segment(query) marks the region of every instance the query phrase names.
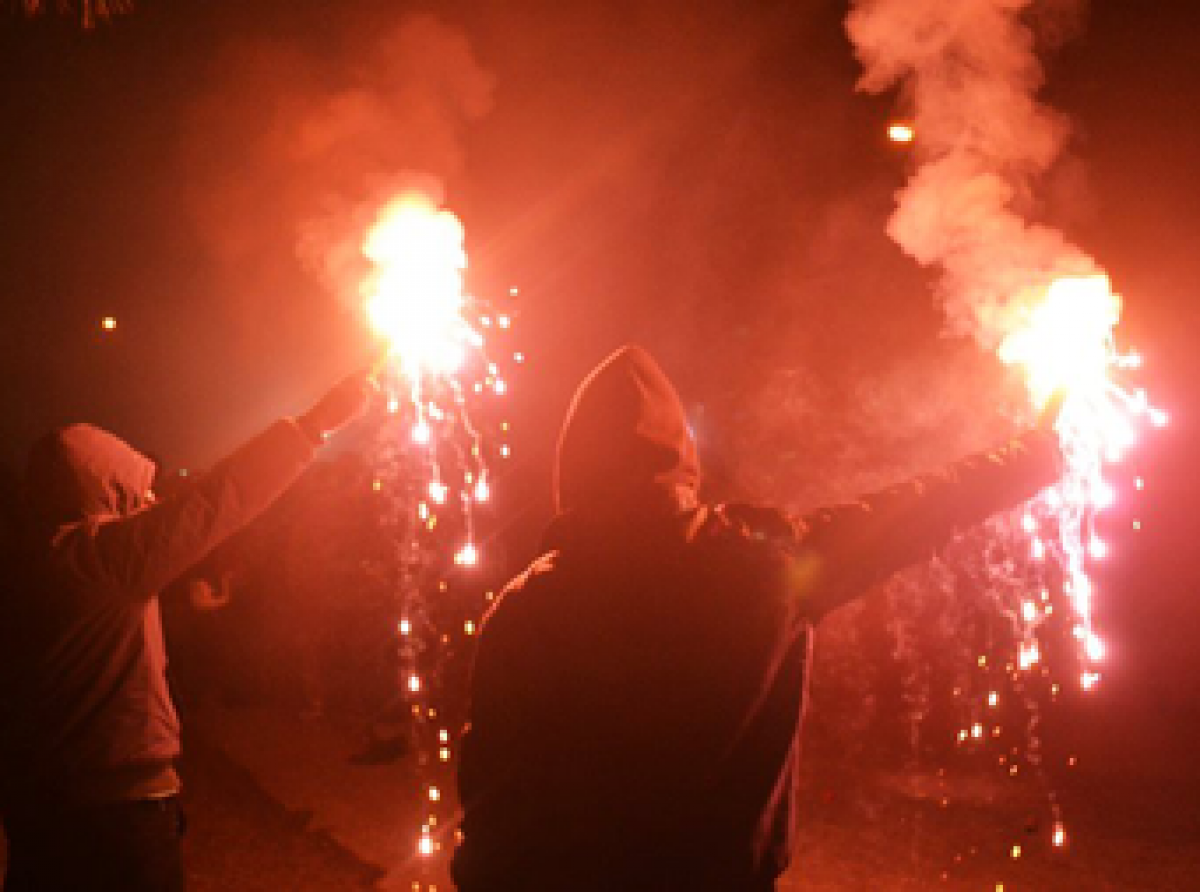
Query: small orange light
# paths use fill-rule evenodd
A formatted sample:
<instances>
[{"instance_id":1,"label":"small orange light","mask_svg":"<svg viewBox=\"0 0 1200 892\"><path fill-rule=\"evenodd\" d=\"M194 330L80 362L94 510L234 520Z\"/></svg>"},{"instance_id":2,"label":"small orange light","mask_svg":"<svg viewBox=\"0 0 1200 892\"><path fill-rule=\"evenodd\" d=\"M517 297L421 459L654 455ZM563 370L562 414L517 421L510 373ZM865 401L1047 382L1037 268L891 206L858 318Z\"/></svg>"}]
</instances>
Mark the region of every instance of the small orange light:
<instances>
[{"instance_id":1,"label":"small orange light","mask_svg":"<svg viewBox=\"0 0 1200 892\"><path fill-rule=\"evenodd\" d=\"M100 323L102 329L106 331L114 331L117 327L117 322L114 316L105 316Z\"/></svg>"},{"instance_id":2,"label":"small orange light","mask_svg":"<svg viewBox=\"0 0 1200 892\"><path fill-rule=\"evenodd\" d=\"M911 125L897 122L892 124L888 127L888 137L892 142L900 144L908 144L913 142L915 138L915 130Z\"/></svg>"}]
</instances>

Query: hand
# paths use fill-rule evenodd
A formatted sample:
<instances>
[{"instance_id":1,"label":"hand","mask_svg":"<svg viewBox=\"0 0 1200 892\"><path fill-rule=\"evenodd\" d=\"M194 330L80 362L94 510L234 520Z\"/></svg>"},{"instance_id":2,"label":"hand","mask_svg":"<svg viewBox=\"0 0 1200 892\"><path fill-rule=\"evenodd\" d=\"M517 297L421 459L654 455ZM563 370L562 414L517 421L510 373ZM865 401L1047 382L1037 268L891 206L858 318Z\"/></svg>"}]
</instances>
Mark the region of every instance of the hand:
<instances>
[{"instance_id":1,"label":"hand","mask_svg":"<svg viewBox=\"0 0 1200 892\"><path fill-rule=\"evenodd\" d=\"M314 444L320 444L330 435L358 417L365 411L370 399L379 390L368 370L360 370L346 378L336 385L307 412L297 419L298 426Z\"/></svg>"}]
</instances>

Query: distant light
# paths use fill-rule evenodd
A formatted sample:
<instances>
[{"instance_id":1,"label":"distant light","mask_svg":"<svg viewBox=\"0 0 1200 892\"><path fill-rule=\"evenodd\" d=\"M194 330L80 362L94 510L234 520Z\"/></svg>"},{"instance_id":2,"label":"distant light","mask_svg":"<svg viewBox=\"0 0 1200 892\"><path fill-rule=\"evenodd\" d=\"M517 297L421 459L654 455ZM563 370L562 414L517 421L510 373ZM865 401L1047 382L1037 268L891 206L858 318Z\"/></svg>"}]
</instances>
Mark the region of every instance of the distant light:
<instances>
[{"instance_id":1,"label":"distant light","mask_svg":"<svg viewBox=\"0 0 1200 892\"><path fill-rule=\"evenodd\" d=\"M908 144L913 142L915 138L915 130L911 125L897 122L892 124L888 127L888 138L893 142L899 144Z\"/></svg>"},{"instance_id":2,"label":"distant light","mask_svg":"<svg viewBox=\"0 0 1200 892\"><path fill-rule=\"evenodd\" d=\"M105 316L100 323L101 328L105 331L114 331L117 327L117 320L112 316Z\"/></svg>"}]
</instances>

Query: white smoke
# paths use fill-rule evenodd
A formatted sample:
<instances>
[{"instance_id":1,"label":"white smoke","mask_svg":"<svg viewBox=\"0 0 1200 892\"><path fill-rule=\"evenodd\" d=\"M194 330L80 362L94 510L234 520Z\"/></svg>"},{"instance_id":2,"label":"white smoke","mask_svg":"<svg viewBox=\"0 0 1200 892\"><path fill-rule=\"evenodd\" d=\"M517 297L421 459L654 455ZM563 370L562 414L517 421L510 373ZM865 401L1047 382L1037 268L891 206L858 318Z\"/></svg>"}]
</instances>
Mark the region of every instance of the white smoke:
<instances>
[{"instance_id":1,"label":"white smoke","mask_svg":"<svg viewBox=\"0 0 1200 892\"><path fill-rule=\"evenodd\" d=\"M1061 156L1071 128L1065 118L1036 99L1044 74L1037 53L1036 25L1045 31L1044 42L1060 43L1082 2L1075 0L855 0L845 26L864 71L857 88L875 94L898 88L915 124L918 168L897 196L897 206L888 226L889 235L919 263L942 269L941 293L951 333L975 336L985 349L993 349L1055 277L1095 272L1094 262L1053 227L1033 221L1038 181Z\"/></svg>"}]
</instances>

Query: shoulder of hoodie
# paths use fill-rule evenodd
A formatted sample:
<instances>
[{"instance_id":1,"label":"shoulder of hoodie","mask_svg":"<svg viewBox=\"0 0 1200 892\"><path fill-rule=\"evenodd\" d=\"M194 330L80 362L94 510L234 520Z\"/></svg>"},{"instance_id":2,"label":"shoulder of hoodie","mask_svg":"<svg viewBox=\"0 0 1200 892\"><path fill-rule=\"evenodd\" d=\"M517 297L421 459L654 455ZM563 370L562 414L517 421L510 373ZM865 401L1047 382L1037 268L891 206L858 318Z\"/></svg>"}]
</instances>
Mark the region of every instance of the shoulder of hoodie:
<instances>
[{"instance_id":1,"label":"shoulder of hoodie","mask_svg":"<svg viewBox=\"0 0 1200 892\"><path fill-rule=\"evenodd\" d=\"M740 552L747 560L773 563L793 549L806 532L804 523L776 507L746 503L724 503L698 506L684 530L685 544L705 550L712 548ZM510 610L534 590L552 584L560 557L560 549L550 549L538 557L502 589L485 616L485 622L493 619L502 603Z\"/></svg>"}]
</instances>

